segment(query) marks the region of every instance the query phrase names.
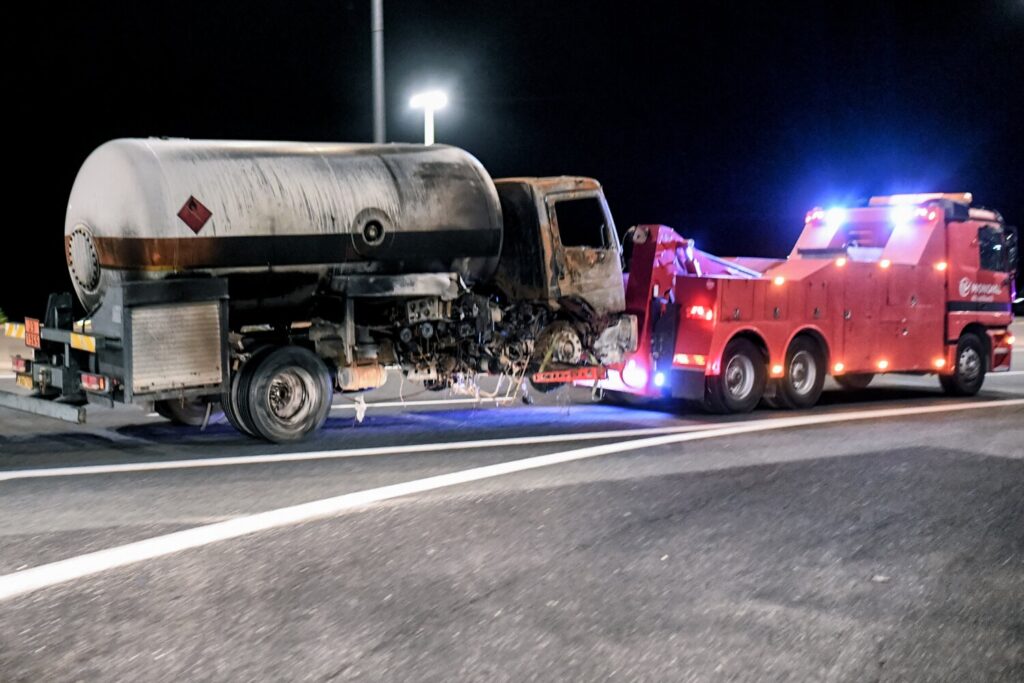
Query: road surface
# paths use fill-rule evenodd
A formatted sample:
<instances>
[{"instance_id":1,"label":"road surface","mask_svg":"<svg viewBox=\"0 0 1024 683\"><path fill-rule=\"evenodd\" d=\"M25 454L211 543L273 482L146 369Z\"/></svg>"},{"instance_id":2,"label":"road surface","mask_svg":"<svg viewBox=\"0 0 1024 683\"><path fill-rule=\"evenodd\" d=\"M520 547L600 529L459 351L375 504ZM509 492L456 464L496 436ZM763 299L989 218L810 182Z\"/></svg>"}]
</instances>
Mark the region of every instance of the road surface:
<instances>
[{"instance_id":1,"label":"road surface","mask_svg":"<svg viewBox=\"0 0 1024 683\"><path fill-rule=\"evenodd\" d=\"M202 433L133 411L93 412L89 426L75 427L0 410L0 681L147 680L349 680L430 681L617 680L1024 681L1024 361L1010 374L990 377L978 398L945 399L933 378L886 377L862 392L845 393L830 385L821 406L808 412L762 410L739 418L591 403L567 391L534 404L476 405L463 397L407 396L403 406L391 386L357 425L354 406L340 399L325 432L300 445L276 447L243 439L219 422Z\"/></svg>"}]
</instances>

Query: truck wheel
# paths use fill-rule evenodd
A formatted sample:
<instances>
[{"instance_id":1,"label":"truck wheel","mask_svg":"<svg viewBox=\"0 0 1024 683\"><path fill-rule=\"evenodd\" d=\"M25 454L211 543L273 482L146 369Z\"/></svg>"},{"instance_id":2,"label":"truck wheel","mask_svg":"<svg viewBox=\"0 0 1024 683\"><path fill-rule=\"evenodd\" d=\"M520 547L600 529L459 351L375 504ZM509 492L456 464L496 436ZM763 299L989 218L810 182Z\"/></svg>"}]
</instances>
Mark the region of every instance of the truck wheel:
<instances>
[{"instance_id":1,"label":"truck wheel","mask_svg":"<svg viewBox=\"0 0 1024 683\"><path fill-rule=\"evenodd\" d=\"M820 398L825 378L825 355L820 345L814 340L806 336L798 336L790 345L786 355L785 374L778 383L778 396L783 406L794 409L806 409L815 405Z\"/></svg>"},{"instance_id":2,"label":"truck wheel","mask_svg":"<svg viewBox=\"0 0 1024 683\"><path fill-rule=\"evenodd\" d=\"M954 372L949 375L940 375L940 384L947 394L957 396L973 396L981 389L986 373L986 352L982 341L976 334L966 333L961 336L958 342L955 357L955 365Z\"/></svg>"},{"instance_id":3,"label":"truck wheel","mask_svg":"<svg viewBox=\"0 0 1024 683\"><path fill-rule=\"evenodd\" d=\"M333 397L333 389L329 370L324 362L310 350L296 346L285 346L273 350L253 365L249 382L243 381L239 388L240 398L240 415L247 415L257 435L275 444L300 440L323 425L328 417Z\"/></svg>"},{"instance_id":4,"label":"truck wheel","mask_svg":"<svg viewBox=\"0 0 1024 683\"><path fill-rule=\"evenodd\" d=\"M833 378L841 388L852 391L865 389L872 381L874 377L874 373L853 373L847 374L835 375Z\"/></svg>"},{"instance_id":5,"label":"truck wheel","mask_svg":"<svg viewBox=\"0 0 1024 683\"><path fill-rule=\"evenodd\" d=\"M767 378L766 366L762 353L753 343L746 339L740 338L731 341L726 347L722 358L720 375L707 377L705 388L705 406L709 411L719 413L740 413L752 411L761 399L765 389Z\"/></svg>"},{"instance_id":6,"label":"truck wheel","mask_svg":"<svg viewBox=\"0 0 1024 683\"><path fill-rule=\"evenodd\" d=\"M177 425L190 426L202 426L206 418L208 401L201 399L194 398L192 399L169 399L155 402L154 409L159 415ZM219 406L215 404L211 410L211 420L219 411Z\"/></svg>"},{"instance_id":7,"label":"truck wheel","mask_svg":"<svg viewBox=\"0 0 1024 683\"><path fill-rule=\"evenodd\" d=\"M583 345L578 332L571 324L565 321L555 321L542 330L536 341L529 371L529 383L534 390L543 393L548 393L567 385L567 383L534 383L532 377L534 373L571 366L578 366L584 362Z\"/></svg>"},{"instance_id":8,"label":"truck wheel","mask_svg":"<svg viewBox=\"0 0 1024 683\"><path fill-rule=\"evenodd\" d=\"M231 425L239 432L253 438L262 438L256 431L248 414L247 410L243 410L243 402L242 397L252 379L254 368L259 364L260 360L274 349L271 347L265 347L255 350L250 357L241 364L237 371L231 375L229 386L222 399L225 415Z\"/></svg>"}]
</instances>

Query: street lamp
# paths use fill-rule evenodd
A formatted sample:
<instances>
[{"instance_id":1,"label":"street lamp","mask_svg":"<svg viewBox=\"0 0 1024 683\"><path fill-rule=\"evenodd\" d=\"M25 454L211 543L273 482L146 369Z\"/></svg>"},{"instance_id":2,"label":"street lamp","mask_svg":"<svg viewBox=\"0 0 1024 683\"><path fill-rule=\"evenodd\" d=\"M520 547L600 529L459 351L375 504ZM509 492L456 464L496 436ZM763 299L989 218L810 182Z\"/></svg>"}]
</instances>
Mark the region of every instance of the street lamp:
<instances>
[{"instance_id":1,"label":"street lamp","mask_svg":"<svg viewBox=\"0 0 1024 683\"><path fill-rule=\"evenodd\" d=\"M446 94L442 91L437 90L433 91L428 91L416 94L410 100L410 106L415 109L424 109L424 145L430 145L434 144L434 112L446 106L448 100Z\"/></svg>"}]
</instances>

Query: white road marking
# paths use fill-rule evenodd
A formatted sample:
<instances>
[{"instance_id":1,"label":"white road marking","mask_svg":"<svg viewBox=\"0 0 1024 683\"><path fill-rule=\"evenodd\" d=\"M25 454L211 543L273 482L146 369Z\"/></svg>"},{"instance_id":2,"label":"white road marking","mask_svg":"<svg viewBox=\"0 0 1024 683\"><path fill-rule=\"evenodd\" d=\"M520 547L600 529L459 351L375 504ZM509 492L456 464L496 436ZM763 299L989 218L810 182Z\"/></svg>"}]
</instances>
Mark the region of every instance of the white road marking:
<instances>
[{"instance_id":1,"label":"white road marking","mask_svg":"<svg viewBox=\"0 0 1024 683\"><path fill-rule=\"evenodd\" d=\"M15 378L15 374L13 373L0 373L0 379L11 379Z\"/></svg>"},{"instance_id":2,"label":"white road marking","mask_svg":"<svg viewBox=\"0 0 1024 683\"><path fill-rule=\"evenodd\" d=\"M213 458L63 467L0 471L0 481L41 478L107 474L180 469L269 464L412 453L454 451L497 447L538 445L580 441L635 437L682 433L718 427L722 423L702 423L675 427L645 428L591 432L475 440L338 450L267 454Z\"/></svg>"},{"instance_id":3,"label":"white road marking","mask_svg":"<svg viewBox=\"0 0 1024 683\"><path fill-rule=\"evenodd\" d=\"M1024 375L1024 370L1015 370L1017 371L994 372L986 374L986 379L1010 376L1017 376Z\"/></svg>"},{"instance_id":4,"label":"white road marking","mask_svg":"<svg viewBox=\"0 0 1024 683\"><path fill-rule=\"evenodd\" d=\"M674 434L593 446L464 470L309 502L188 529L31 568L0 576L0 601L88 576L191 549L260 532L329 517L378 502L544 467L645 448L750 433L844 422L1023 406L1024 399L1013 399L916 407L804 416L735 424L718 428L679 434Z\"/></svg>"}]
</instances>

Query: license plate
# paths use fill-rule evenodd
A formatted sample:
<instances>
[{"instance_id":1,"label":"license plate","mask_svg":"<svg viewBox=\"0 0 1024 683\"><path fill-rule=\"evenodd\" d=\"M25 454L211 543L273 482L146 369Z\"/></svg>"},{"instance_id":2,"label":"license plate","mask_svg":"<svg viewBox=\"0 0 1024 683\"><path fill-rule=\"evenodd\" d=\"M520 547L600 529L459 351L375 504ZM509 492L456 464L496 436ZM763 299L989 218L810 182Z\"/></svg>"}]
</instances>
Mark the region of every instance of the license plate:
<instances>
[{"instance_id":1,"label":"license plate","mask_svg":"<svg viewBox=\"0 0 1024 683\"><path fill-rule=\"evenodd\" d=\"M25 318L25 342L26 346L37 349L41 349L41 341L40 332L41 328L40 321L37 319Z\"/></svg>"},{"instance_id":2,"label":"license plate","mask_svg":"<svg viewBox=\"0 0 1024 683\"><path fill-rule=\"evenodd\" d=\"M19 373L16 377L16 382L17 386L27 389L32 390L34 389L34 387L32 375Z\"/></svg>"}]
</instances>

